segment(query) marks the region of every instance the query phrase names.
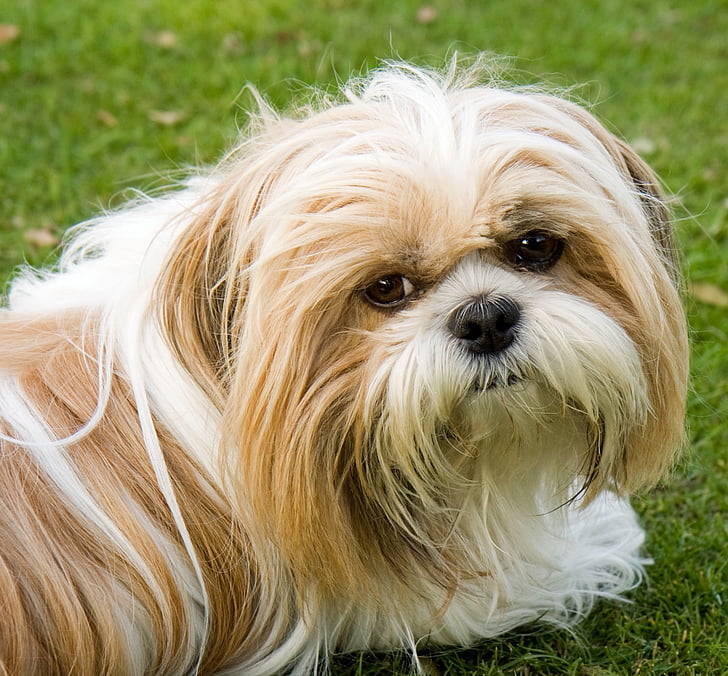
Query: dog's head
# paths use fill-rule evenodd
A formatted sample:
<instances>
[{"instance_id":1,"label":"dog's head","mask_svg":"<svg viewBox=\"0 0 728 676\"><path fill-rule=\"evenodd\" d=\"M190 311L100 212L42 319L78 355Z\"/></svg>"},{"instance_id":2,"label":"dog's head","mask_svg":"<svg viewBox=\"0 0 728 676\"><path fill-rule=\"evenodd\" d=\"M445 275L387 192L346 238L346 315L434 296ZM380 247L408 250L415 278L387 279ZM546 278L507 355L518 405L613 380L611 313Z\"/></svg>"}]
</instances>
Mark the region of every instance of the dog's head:
<instances>
[{"instance_id":1,"label":"dog's head","mask_svg":"<svg viewBox=\"0 0 728 676\"><path fill-rule=\"evenodd\" d=\"M531 515L608 488L626 492L655 481L665 472L682 440L686 373L686 329L678 291L678 272L667 213L654 175L634 153L577 105L548 96L467 84L429 73L395 67L376 74L344 102L307 115L304 119L275 121L248 139L220 171L220 177L171 257L160 287L165 331L182 362L225 415L225 471L242 510L275 545L296 576L315 570L318 584L333 589L369 589L381 570L452 570L479 547L467 540L474 527L465 513L478 514L495 548L504 546L499 529L517 528L518 509ZM476 572L482 561L462 564Z\"/></svg>"}]
</instances>

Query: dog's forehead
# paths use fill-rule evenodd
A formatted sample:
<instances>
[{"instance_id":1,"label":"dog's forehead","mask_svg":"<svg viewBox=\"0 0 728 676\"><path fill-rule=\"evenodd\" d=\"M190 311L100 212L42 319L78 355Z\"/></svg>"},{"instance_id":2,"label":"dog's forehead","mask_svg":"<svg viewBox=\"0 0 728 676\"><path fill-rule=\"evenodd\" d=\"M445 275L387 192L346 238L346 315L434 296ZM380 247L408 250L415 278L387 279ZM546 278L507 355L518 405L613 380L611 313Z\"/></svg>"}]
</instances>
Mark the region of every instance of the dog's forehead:
<instances>
[{"instance_id":1,"label":"dog's forehead","mask_svg":"<svg viewBox=\"0 0 728 676\"><path fill-rule=\"evenodd\" d=\"M379 177L377 189L369 190L364 198L340 204L340 217L335 226L340 231L357 230L386 257L391 254L402 260L422 258L423 254L457 257L464 255L470 250L486 248L533 230L542 229L565 234L578 224L571 223L576 209L581 217L586 217L601 197L584 186L576 184L561 172L544 167L509 165L492 165L492 171L485 171L482 167L472 166L470 173L455 169L449 180L444 177L448 169L441 166L435 168L426 160L419 160L419 165L405 169L388 168L389 175Z\"/></svg>"},{"instance_id":2,"label":"dog's forehead","mask_svg":"<svg viewBox=\"0 0 728 676\"><path fill-rule=\"evenodd\" d=\"M466 222L490 225L496 213L547 213L553 196L570 190L570 185L592 179L588 190L597 191L608 173L610 180L618 178L614 163L596 136L579 121L552 104L548 97L530 97L481 87L437 112L420 103L405 115L394 107L390 114L371 104L329 110L314 126L305 128L321 136L321 147L313 141L301 155L294 182L300 179L316 192L315 208L332 204L371 203L368 208L385 212L395 220L441 223ZM542 196L546 206L532 208ZM508 218L509 225L518 219ZM532 206L521 209L529 201Z\"/></svg>"},{"instance_id":3,"label":"dog's forehead","mask_svg":"<svg viewBox=\"0 0 728 676\"><path fill-rule=\"evenodd\" d=\"M468 252L496 247L533 230L544 230L563 237L590 224L597 228L609 222L624 230L630 227L619 210L633 209L631 220L639 220L630 183L606 145L610 136L589 114L571 104L544 97L478 88L438 101L362 101L335 107L284 129L293 134L280 140L278 157L266 156L275 168L274 178L266 187L261 231L271 253L308 268L325 258L336 263L347 278L415 269L422 279L437 279Z\"/></svg>"}]
</instances>

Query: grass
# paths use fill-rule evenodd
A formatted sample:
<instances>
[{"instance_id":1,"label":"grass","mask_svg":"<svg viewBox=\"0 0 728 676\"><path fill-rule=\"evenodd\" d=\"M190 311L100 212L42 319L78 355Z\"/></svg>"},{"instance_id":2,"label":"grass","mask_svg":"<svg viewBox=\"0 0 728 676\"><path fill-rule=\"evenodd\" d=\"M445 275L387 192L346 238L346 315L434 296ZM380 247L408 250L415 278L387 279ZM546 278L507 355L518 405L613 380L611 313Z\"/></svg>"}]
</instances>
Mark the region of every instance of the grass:
<instances>
[{"instance_id":1,"label":"grass","mask_svg":"<svg viewBox=\"0 0 728 676\"><path fill-rule=\"evenodd\" d=\"M0 30L0 279L6 279L18 262L47 260L63 228L117 202L128 186L152 188L187 165L213 162L232 141L244 118L244 83L253 82L278 106L285 106L305 83L328 87L349 74L375 65L378 58L397 56L438 64L454 49L468 53L483 50L514 56L514 77L521 81L546 81L559 85L580 85L579 95L595 103L595 112L637 145L679 199L679 235L693 292L686 299L693 338L694 391L690 400L690 450L671 484L636 501L650 537L651 584L634 592L632 605L601 604L574 635L551 633L514 635L467 650L453 650L430 656L433 674L544 674L599 676L610 674L728 674L728 570L726 563L728 484L725 450L728 446L728 312L719 293L728 291L728 17L723 0L625 0L540 2L536 0L433 0L434 16L417 16L422 4L411 0L308 0L241 0L234 2L155 0L16 0L3 9L0 21L20 31ZM336 660L334 674L399 674L408 672L408 659L395 655L359 655Z\"/></svg>"}]
</instances>

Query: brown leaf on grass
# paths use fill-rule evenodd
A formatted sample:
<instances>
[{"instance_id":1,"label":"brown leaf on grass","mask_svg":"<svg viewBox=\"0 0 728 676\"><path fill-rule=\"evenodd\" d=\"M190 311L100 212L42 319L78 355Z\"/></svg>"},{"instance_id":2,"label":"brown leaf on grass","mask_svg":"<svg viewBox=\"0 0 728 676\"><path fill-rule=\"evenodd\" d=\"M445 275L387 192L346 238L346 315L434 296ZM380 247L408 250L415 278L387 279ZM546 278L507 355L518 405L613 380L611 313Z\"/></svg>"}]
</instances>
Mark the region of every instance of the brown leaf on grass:
<instances>
[{"instance_id":1,"label":"brown leaf on grass","mask_svg":"<svg viewBox=\"0 0 728 676\"><path fill-rule=\"evenodd\" d=\"M280 30L275 33L274 37L277 43L281 45L285 45L293 42L296 38L296 32L291 30Z\"/></svg>"},{"instance_id":2,"label":"brown leaf on grass","mask_svg":"<svg viewBox=\"0 0 728 676\"><path fill-rule=\"evenodd\" d=\"M20 30L18 26L13 24L0 24L0 45L6 44L11 42L18 38L20 34Z\"/></svg>"},{"instance_id":3,"label":"brown leaf on grass","mask_svg":"<svg viewBox=\"0 0 728 676\"><path fill-rule=\"evenodd\" d=\"M422 24L428 24L434 22L437 18L438 14L436 9L430 5L424 5L419 8L417 14L417 21Z\"/></svg>"},{"instance_id":4,"label":"brown leaf on grass","mask_svg":"<svg viewBox=\"0 0 728 676\"><path fill-rule=\"evenodd\" d=\"M690 283L690 291L695 299L703 303L716 307L728 307L728 294L716 285L704 283Z\"/></svg>"},{"instance_id":5,"label":"brown leaf on grass","mask_svg":"<svg viewBox=\"0 0 728 676\"><path fill-rule=\"evenodd\" d=\"M165 126L174 126L186 118L188 114L184 111L167 111L153 110L149 112L149 119L158 124Z\"/></svg>"},{"instance_id":6,"label":"brown leaf on grass","mask_svg":"<svg viewBox=\"0 0 728 676\"><path fill-rule=\"evenodd\" d=\"M145 34L145 38L148 43L165 49L170 49L176 46L178 42L177 35L171 31L166 30L155 32L148 32Z\"/></svg>"},{"instance_id":7,"label":"brown leaf on grass","mask_svg":"<svg viewBox=\"0 0 728 676\"><path fill-rule=\"evenodd\" d=\"M321 43L317 40L303 40L297 43L297 51L300 56L306 58L313 56L321 51Z\"/></svg>"},{"instance_id":8,"label":"brown leaf on grass","mask_svg":"<svg viewBox=\"0 0 728 676\"><path fill-rule=\"evenodd\" d=\"M108 127L116 127L119 123L117 118L113 114L108 111L102 109L98 111L96 116L99 121L103 124Z\"/></svg>"},{"instance_id":9,"label":"brown leaf on grass","mask_svg":"<svg viewBox=\"0 0 728 676\"><path fill-rule=\"evenodd\" d=\"M221 43L223 52L228 55L234 56L238 56L242 54L244 50L244 45L242 37L238 34L233 32L224 35Z\"/></svg>"},{"instance_id":10,"label":"brown leaf on grass","mask_svg":"<svg viewBox=\"0 0 728 676\"><path fill-rule=\"evenodd\" d=\"M653 139L646 137L638 137L631 140L630 144L637 153L643 155L650 155L654 153L657 148L657 144Z\"/></svg>"},{"instance_id":11,"label":"brown leaf on grass","mask_svg":"<svg viewBox=\"0 0 728 676\"><path fill-rule=\"evenodd\" d=\"M48 227L44 227L42 228L25 230L24 237L29 244L41 247L49 247L57 245L59 242L59 237Z\"/></svg>"}]
</instances>

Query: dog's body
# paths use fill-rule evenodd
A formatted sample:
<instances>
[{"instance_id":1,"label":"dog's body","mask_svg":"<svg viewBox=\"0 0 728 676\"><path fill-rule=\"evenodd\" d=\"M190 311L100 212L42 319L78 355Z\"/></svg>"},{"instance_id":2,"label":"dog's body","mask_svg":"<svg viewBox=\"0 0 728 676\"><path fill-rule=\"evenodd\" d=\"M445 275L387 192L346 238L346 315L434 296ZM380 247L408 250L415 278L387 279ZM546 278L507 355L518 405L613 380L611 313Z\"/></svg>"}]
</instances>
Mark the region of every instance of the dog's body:
<instances>
[{"instance_id":1,"label":"dog's body","mask_svg":"<svg viewBox=\"0 0 728 676\"><path fill-rule=\"evenodd\" d=\"M56 273L25 273L14 282L0 325L0 663L7 674L308 673L331 651L469 643L535 620L564 625L584 615L597 597L616 597L640 581L643 534L623 493L658 480L680 445L686 381L686 340L669 227L653 176L637 157L579 108L554 98L465 85L403 66L381 71L347 102L295 121L271 121L210 176L193 179L184 188L83 225L75 233Z\"/></svg>"}]
</instances>

